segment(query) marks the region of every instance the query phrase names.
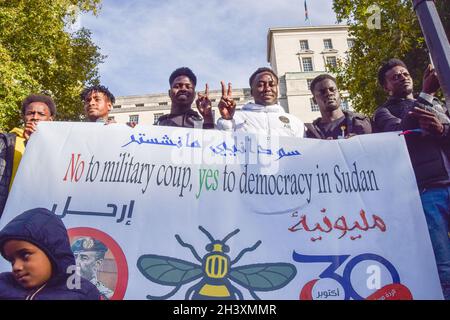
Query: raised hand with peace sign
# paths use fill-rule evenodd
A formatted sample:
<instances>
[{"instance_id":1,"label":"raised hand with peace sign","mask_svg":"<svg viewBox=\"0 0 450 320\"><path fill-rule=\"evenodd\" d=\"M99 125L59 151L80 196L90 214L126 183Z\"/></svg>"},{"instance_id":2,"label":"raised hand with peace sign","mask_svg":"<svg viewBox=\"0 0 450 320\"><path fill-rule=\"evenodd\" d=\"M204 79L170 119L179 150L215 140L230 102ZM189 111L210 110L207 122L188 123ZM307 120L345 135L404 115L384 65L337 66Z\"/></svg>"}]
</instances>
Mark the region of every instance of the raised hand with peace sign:
<instances>
[{"instance_id":1,"label":"raised hand with peace sign","mask_svg":"<svg viewBox=\"0 0 450 320\"><path fill-rule=\"evenodd\" d=\"M234 114L236 106L236 102L233 100L232 95L232 90L231 83L228 83L228 89L226 92L225 84L222 80L221 82L222 90L222 96L218 106L222 119L229 120L233 119Z\"/></svg>"},{"instance_id":2,"label":"raised hand with peace sign","mask_svg":"<svg viewBox=\"0 0 450 320\"><path fill-rule=\"evenodd\" d=\"M198 99L197 97L196 103L198 110L204 119L204 123L207 124L213 124L212 106L209 97L209 87L207 83L205 87L205 91L203 94L199 92L198 95Z\"/></svg>"}]
</instances>

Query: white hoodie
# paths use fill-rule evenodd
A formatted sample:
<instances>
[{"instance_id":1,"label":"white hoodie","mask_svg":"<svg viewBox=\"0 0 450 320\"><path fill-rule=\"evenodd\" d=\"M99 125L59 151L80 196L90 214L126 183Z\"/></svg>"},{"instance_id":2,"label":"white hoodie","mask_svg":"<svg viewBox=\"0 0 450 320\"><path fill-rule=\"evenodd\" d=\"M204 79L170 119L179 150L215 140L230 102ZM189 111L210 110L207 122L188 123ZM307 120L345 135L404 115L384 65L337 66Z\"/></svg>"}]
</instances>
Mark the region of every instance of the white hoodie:
<instances>
[{"instance_id":1,"label":"white hoodie","mask_svg":"<svg viewBox=\"0 0 450 320\"><path fill-rule=\"evenodd\" d=\"M274 135L281 136L304 137L304 124L301 120L294 116L285 112L283 108L278 104L266 106L250 103L243 106L241 111L236 111L232 120L226 120L220 117L217 122L217 129L221 130L232 131L240 133L266 134L269 136Z\"/></svg>"}]
</instances>

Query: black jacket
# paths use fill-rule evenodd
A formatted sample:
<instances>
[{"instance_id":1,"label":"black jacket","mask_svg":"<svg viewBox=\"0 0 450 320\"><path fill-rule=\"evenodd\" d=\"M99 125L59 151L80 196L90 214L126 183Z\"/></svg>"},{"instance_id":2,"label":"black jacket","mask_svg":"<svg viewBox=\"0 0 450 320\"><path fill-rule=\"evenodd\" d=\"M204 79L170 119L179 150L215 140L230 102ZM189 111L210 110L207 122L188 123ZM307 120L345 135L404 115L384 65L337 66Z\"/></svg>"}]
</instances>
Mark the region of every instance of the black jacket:
<instances>
[{"instance_id":1,"label":"black jacket","mask_svg":"<svg viewBox=\"0 0 450 320\"><path fill-rule=\"evenodd\" d=\"M167 114L162 116L156 121L154 125L179 127L194 128L196 122L200 122L203 121L202 117L195 111L190 108L187 112L180 114ZM209 129L214 127L214 124L203 124L203 129Z\"/></svg>"},{"instance_id":2,"label":"black jacket","mask_svg":"<svg viewBox=\"0 0 450 320\"><path fill-rule=\"evenodd\" d=\"M16 135L12 133L0 133L0 217L1 217L5 206L9 191L12 174L14 157L14 151L15 147Z\"/></svg>"},{"instance_id":3,"label":"black jacket","mask_svg":"<svg viewBox=\"0 0 450 320\"><path fill-rule=\"evenodd\" d=\"M404 99L397 99L391 98L377 109L374 115L374 126L377 132L400 131L419 128L417 121L408 116L408 111L415 107L427 108L435 113L444 125L444 132L441 136L425 135L413 133L405 136L406 141L411 161L415 174L418 185L420 189L447 184L449 180L449 176L444 163L444 156L450 159L450 130L447 117L444 110L436 100L431 104L419 97L418 100Z\"/></svg>"},{"instance_id":4,"label":"black jacket","mask_svg":"<svg viewBox=\"0 0 450 320\"><path fill-rule=\"evenodd\" d=\"M345 118L344 122L346 127L345 130L345 135L354 134L358 135L363 134L367 134L372 133L372 128L370 118L358 113L354 113L350 111L343 111ZM322 118L318 118L312 122L314 123L306 123L306 137L309 138L324 139L328 138L324 132L323 133L318 125Z\"/></svg>"}]
</instances>

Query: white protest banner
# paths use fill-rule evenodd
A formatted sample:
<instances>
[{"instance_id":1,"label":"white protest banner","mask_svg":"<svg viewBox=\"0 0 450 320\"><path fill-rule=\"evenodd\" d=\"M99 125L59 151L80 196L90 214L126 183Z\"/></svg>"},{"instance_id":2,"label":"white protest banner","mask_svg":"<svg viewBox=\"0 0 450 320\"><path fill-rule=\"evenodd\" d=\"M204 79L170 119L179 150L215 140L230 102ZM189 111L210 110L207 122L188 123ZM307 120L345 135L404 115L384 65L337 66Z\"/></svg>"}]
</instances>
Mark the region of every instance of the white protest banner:
<instances>
[{"instance_id":1,"label":"white protest banner","mask_svg":"<svg viewBox=\"0 0 450 320\"><path fill-rule=\"evenodd\" d=\"M106 299L257 299L441 299L442 295L427 227L404 139L396 133L374 134L333 141L290 138L237 136L219 131L149 126L129 127L117 124L106 126L100 124L49 122L40 124L27 147L0 223L2 227L16 215L35 207L46 207L61 217L69 230L73 250L79 252L100 251L101 266L81 273L97 285ZM9 270L8 263L2 262L0 270Z\"/></svg>"}]
</instances>

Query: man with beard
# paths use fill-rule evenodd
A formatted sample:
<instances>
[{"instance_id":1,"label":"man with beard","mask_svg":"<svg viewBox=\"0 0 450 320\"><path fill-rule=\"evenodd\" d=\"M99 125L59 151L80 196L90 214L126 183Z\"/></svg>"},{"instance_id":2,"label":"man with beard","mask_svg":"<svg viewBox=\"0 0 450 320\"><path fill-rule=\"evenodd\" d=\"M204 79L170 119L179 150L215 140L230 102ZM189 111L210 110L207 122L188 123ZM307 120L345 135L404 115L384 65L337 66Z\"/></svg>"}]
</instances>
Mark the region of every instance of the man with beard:
<instances>
[{"instance_id":1,"label":"man with beard","mask_svg":"<svg viewBox=\"0 0 450 320\"><path fill-rule=\"evenodd\" d=\"M412 166L414 170L433 247L440 279L445 299L450 299L450 246L449 229L450 195L450 121L445 111L434 96L440 87L435 70L429 65L424 74L422 86L422 91L416 100L413 95L413 81L404 62L397 59L391 59L380 67L378 74L378 81L389 96L388 100L376 110L374 115L375 129L380 132L395 131L404 131Z\"/></svg>"},{"instance_id":2,"label":"man with beard","mask_svg":"<svg viewBox=\"0 0 450 320\"><path fill-rule=\"evenodd\" d=\"M241 110L235 112L236 104L232 98L231 84L228 85L228 91L222 81L222 98L218 105L221 116L217 123L217 128L221 130L231 131L243 133L259 134L281 136L304 137L304 125L302 121L293 115L286 113L283 107L278 104L278 77L272 69L264 67L258 69L250 76L249 83L254 101L243 106Z\"/></svg>"},{"instance_id":3,"label":"man with beard","mask_svg":"<svg viewBox=\"0 0 450 320\"><path fill-rule=\"evenodd\" d=\"M166 126L209 129L214 127L211 102L208 96L208 86L206 83L206 89L204 94L199 94L196 104L199 111L203 118L195 111L191 107L195 97L195 88L198 80L192 70L186 67L181 67L172 72L169 79L170 88L168 92L171 102L171 107L170 114L163 115L156 121L155 125Z\"/></svg>"},{"instance_id":4,"label":"man with beard","mask_svg":"<svg viewBox=\"0 0 450 320\"><path fill-rule=\"evenodd\" d=\"M304 124L307 128L306 137L320 139L329 139L347 138L356 135L371 133L372 129L370 119L363 115L349 111L342 110L341 105L341 98L337 87L335 78L327 74L323 74L318 76L311 82L310 89L313 95L314 102L319 106L321 116L311 123Z\"/></svg>"}]
</instances>

